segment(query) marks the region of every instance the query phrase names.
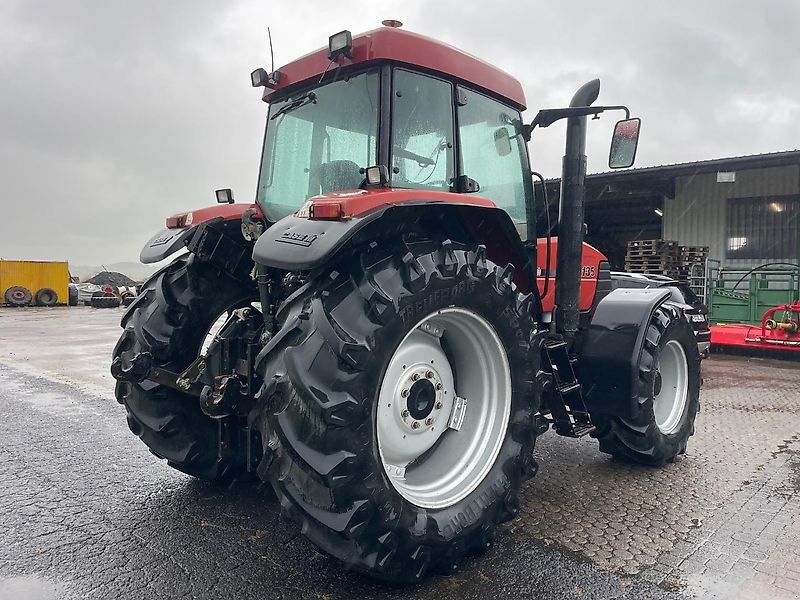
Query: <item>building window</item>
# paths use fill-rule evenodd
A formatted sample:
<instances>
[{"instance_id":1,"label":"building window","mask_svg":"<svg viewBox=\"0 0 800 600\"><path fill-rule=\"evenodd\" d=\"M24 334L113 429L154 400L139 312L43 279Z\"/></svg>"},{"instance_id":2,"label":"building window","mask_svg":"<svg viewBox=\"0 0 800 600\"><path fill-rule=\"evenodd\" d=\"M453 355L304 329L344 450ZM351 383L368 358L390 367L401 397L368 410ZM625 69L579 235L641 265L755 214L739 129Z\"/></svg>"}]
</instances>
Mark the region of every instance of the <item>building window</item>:
<instances>
[{"instance_id":1,"label":"building window","mask_svg":"<svg viewBox=\"0 0 800 600\"><path fill-rule=\"evenodd\" d=\"M727 246L726 257L730 259L784 259L798 256L800 252L800 237L798 233L800 226L800 196L774 196L757 198L732 198L728 200Z\"/></svg>"}]
</instances>

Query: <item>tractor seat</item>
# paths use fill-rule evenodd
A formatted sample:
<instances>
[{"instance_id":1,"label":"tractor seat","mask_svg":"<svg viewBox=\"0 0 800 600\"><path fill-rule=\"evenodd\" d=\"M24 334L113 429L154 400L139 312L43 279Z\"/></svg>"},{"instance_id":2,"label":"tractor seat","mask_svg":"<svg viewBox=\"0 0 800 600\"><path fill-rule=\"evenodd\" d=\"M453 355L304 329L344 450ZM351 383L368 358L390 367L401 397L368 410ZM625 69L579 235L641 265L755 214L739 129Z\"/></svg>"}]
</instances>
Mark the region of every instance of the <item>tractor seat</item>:
<instances>
[{"instance_id":1,"label":"tractor seat","mask_svg":"<svg viewBox=\"0 0 800 600\"><path fill-rule=\"evenodd\" d=\"M322 194L348 189L359 189L363 181L363 176L360 168L355 162L347 160L334 160L329 162L321 164L318 171L321 191Z\"/></svg>"}]
</instances>

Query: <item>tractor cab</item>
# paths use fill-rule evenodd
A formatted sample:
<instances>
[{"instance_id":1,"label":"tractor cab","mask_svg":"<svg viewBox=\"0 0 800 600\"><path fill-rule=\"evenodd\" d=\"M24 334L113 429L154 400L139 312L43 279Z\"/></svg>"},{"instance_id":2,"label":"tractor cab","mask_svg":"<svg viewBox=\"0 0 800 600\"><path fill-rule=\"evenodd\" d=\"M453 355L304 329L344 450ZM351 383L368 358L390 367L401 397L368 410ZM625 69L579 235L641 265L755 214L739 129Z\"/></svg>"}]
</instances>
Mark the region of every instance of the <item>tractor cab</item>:
<instances>
[{"instance_id":1,"label":"tractor cab","mask_svg":"<svg viewBox=\"0 0 800 600\"><path fill-rule=\"evenodd\" d=\"M465 53L395 26L382 28L353 38L346 32L331 37L329 46L269 74L259 69L252 74L253 84L265 86L264 100L270 103L256 198L268 219L274 222L299 210L308 199L322 195L377 186L401 189L481 195L507 212L522 233L533 192L521 114L525 103L519 83L510 76ZM376 183L366 177L369 167L379 167ZM420 51L410 55L411 49L419 47ZM509 95L497 94L498 87Z\"/></svg>"}]
</instances>

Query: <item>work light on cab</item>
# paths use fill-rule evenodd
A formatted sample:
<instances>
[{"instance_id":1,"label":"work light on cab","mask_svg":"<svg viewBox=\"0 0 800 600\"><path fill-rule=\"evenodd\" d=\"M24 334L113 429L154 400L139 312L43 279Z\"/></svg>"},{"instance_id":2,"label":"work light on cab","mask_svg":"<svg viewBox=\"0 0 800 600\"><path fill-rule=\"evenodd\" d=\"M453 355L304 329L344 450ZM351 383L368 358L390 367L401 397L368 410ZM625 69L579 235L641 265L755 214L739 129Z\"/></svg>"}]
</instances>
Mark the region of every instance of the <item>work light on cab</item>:
<instances>
[{"instance_id":1,"label":"work light on cab","mask_svg":"<svg viewBox=\"0 0 800 600\"><path fill-rule=\"evenodd\" d=\"M331 61L335 61L338 57L343 55L348 57L352 57L352 33L346 29L329 37L329 49L328 56Z\"/></svg>"},{"instance_id":2,"label":"work light on cab","mask_svg":"<svg viewBox=\"0 0 800 600\"><path fill-rule=\"evenodd\" d=\"M388 183L388 170L386 166L382 165L370 166L365 170L366 180L366 185L369 187L385 187Z\"/></svg>"},{"instance_id":3,"label":"work light on cab","mask_svg":"<svg viewBox=\"0 0 800 600\"><path fill-rule=\"evenodd\" d=\"M225 189L220 189L215 191L216 201L220 204L233 204L234 202L232 191L229 187Z\"/></svg>"},{"instance_id":4,"label":"work light on cab","mask_svg":"<svg viewBox=\"0 0 800 600\"><path fill-rule=\"evenodd\" d=\"M251 72L251 83L253 87L265 87L273 89L280 83L281 75L281 71L276 71L269 73L263 68L258 68Z\"/></svg>"}]
</instances>

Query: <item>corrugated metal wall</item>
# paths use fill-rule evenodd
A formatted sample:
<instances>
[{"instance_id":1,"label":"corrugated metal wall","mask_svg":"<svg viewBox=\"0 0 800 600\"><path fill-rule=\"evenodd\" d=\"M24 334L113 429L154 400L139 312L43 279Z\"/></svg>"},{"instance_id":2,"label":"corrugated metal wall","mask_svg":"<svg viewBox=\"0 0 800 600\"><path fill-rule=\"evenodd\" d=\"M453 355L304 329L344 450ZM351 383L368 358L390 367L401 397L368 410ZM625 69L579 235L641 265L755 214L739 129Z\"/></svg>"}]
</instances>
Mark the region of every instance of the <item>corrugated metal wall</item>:
<instances>
[{"instance_id":1,"label":"corrugated metal wall","mask_svg":"<svg viewBox=\"0 0 800 600\"><path fill-rule=\"evenodd\" d=\"M717 173L712 173L677 177L675 199L665 199L663 222L663 239L677 240L681 245L708 246L710 258L721 260L725 266L756 266L765 260L725 260L727 238L727 202L728 198L800 194L800 165L787 166L737 171L735 183L717 183ZM783 260L798 261L797 255L770 260Z\"/></svg>"},{"instance_id":2,"label":"corrugated metal wall","mask_svg":"<svg viewBox=\"0 0 800 600\"><path fill-rule=\"evenodd\" d=\"M4 304L4 295L7 289L14 286L26 287L33 297L41 288L49 288L54 290L58 296L58 304L68 304L68 295L69 271L67 262L25 261L0 260L0 305Z\"/></svg>"}]
</instances>

